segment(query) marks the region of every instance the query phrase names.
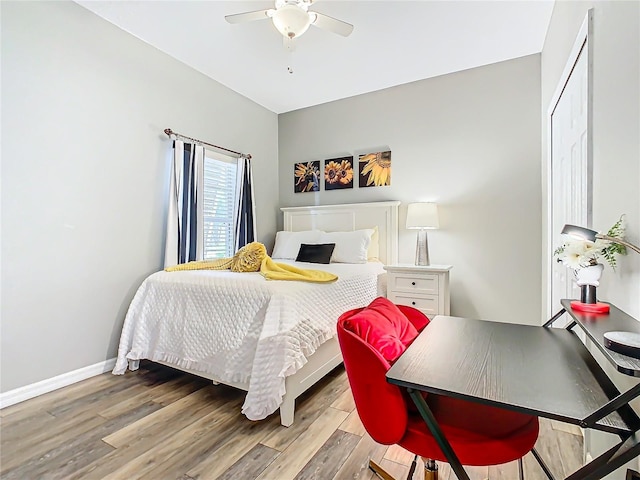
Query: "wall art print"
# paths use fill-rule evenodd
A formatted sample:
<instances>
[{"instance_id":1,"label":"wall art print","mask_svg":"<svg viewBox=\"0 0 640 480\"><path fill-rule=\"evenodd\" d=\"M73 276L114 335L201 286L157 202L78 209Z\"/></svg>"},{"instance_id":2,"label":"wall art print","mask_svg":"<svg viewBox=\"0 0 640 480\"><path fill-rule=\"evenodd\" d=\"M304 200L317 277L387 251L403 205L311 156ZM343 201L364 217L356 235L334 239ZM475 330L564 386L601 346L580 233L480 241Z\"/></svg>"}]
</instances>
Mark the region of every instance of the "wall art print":
<instances>
[{"instance_id":1,"label":"wall art print","mask_svg":"<svg viewBox=\"0 0 640 480\"><path fill-rule=\"evenodd\" d=\"M325 160L324 168L325 190L329 190L353 188L353 156L344 157Z\"/></svg>"},{"instance_id":2,"label":"wall art print","mask_svg":"<svg viewBox=\"0 0 640 480\"><path fill-rule=\"evenodd\" d=\"M359 155L359 187L389 186L391 181L391 150L382 152L370 153Z\"/></svg>"},{"instance_id":3,"label":"wall art print","mask_svg":"<svg viewBox=\"0 0 640 480\"><path fill-rule=\"evenodd\" d=\"M320 161L313 161L309 162L294 163L294 193L311 192L316 192L320 190Z\"/></svg>"}]
</instances>

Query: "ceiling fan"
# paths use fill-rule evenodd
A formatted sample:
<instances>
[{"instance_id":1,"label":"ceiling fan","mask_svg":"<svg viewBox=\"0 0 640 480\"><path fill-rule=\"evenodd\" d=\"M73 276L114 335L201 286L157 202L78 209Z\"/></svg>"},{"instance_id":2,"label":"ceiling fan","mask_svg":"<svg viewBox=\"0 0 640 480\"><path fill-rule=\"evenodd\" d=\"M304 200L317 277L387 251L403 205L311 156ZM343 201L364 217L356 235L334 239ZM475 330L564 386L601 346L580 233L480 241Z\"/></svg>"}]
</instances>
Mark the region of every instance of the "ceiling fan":
<instances>
[{"instance_id":1,"label":"ceiling fan","mask_svg":"<svg viewBox=\"0 0 640 480\"><path fill-rule=\"evenodd\" d=\"M321 13L308 11L314 0L275 0L275 9L268 9L243 13L229 15L225 16L226 21L232 24L242 23L269 18L271 19L276 29L287 39L292 40L302 35L308 28L312 24L320 28L325 29L346 37L353 31L353 25L326 15Z\"/></svg>"}]
</instances>

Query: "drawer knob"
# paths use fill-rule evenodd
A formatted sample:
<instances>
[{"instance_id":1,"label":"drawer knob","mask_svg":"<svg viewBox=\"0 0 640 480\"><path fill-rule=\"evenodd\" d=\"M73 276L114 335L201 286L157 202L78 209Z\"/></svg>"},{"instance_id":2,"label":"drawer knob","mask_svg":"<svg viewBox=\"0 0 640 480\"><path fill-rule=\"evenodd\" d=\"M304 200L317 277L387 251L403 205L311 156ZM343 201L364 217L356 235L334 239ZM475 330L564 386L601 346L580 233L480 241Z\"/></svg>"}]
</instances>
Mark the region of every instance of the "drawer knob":
<instances>
[{"instance_id":1,"label":"drawer knob","mask_svg":"<svg viewBox=\"0 0 640 480\"><path fill-rule=\"evenodd\" d=\"M412 301L412 305L416 305L416 302L414 301Z\"/></svg>"},{"instance_id":2,"label":"drawer knob","mask_svg":"<svg viewBox=\"0 0 640 480\"><path fill-rule=\"evenodd\" d=\"M416 282L414 281L410 283L414 286L416 285Z\"/></svg>"}]
</instances>

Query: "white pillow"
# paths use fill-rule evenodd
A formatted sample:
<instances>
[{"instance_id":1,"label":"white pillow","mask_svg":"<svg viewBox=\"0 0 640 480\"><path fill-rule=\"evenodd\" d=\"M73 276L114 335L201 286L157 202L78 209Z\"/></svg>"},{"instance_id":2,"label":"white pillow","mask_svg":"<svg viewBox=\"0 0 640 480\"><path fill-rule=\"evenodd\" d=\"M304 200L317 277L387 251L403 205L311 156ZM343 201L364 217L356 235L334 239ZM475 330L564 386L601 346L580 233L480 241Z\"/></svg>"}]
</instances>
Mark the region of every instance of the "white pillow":
<instances>
[{"instance_id":1,"label":"white pillow","mask_svg":"<svg viewBox=\"0 0 640 480\"><path fill-rule=\"evenodd\" d=\"M379 236L378 225L373 228L373 233L371 237L371 241L367 253L367 261L379 261Z\"/></svg>"},{"instance_id":2,"label":"white pillow","mask_svg":"<svg viewBox=\"0 0 640 480\"><path fill-rule=\"evenodd\" d=\"M335 243L335 248L331 260L332 263L352 263L356 264L367 263L367 250L371 242L371 238L374 232L373 228L346 232L322 232L319 243Z\"/></svg>"},{"instance_id":3,"label":"white pillow","mask_svg":"<svg viewBox=\"0 0 640 480\"><path fill-rule=\"evenodd\" d=\"M296 232L290 231L279 231L276 235L274 248L271 257L279 259L290 259L295 260L299 252L302 243L311 244L321 243L320 238L323 232L319 230L311 230L307 231L300 231Z\"/></svg>"}]
</instances>

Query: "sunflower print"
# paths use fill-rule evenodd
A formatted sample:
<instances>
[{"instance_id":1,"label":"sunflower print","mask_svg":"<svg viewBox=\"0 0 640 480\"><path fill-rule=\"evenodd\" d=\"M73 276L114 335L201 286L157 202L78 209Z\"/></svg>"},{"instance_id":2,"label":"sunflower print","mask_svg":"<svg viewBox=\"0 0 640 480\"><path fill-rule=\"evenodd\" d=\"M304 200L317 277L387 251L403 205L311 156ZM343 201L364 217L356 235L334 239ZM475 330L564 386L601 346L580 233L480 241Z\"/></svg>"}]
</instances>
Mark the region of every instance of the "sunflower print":
<instances>
[{"instance_id":1,"label":"sunflower print","mask_svg":"<svg viewBox=\"0 0 640 480\"><path fill-rule=\"evenodd\" d=\"M340 178L340 174L341 164L336 162L332 160L333 161L326 162L325 167L324 173L325 177L325 182L329 184L334 184L338 182Z\"/></svg>"},{"instance_id":2,"label":"sunflower print","mask_svg":"<svg viewBox=\"0 0 640 480\"><path fill-rule=\"evenodd\" d=\"M353 188L353 156L342 157L324 160L324 166L325 188L327 190Z\"/></svg>"},{"instance_id":3,"label":"sunflower print","mask_svg":"<svg viewBox=\"0 0 640 480\"><path fill-rule=\"evenodd\" d=\"M294 189L295 193L315 191L319 191L320 169L320 161L312 161L314 162L300 163L295 164L294 178L295 182Z\"/></svg>"},{"instance_id":4,"label":"sunflower print","mask_svg":"<svg viewBox=\"0 0 640 480\"><path fill-rule=\"evenodd\" d=\"M390 185L391 173L391 151L366 154L360 157L360 176L365 178L368 174L365 185L361 177L361 186L386 186Z\"/></svg>"},{"instance_id":5,"label":"sunflower print","mask_svg":"<svg viewBox=\"0 0 640 480\"><path fill-rule=\"evenodd\" d=\"M342 160L338 172L338 179L341 184L346 185L350 184L353 179L353 168L351 162L347 160Z\"/></svg>"}]
</instances>

